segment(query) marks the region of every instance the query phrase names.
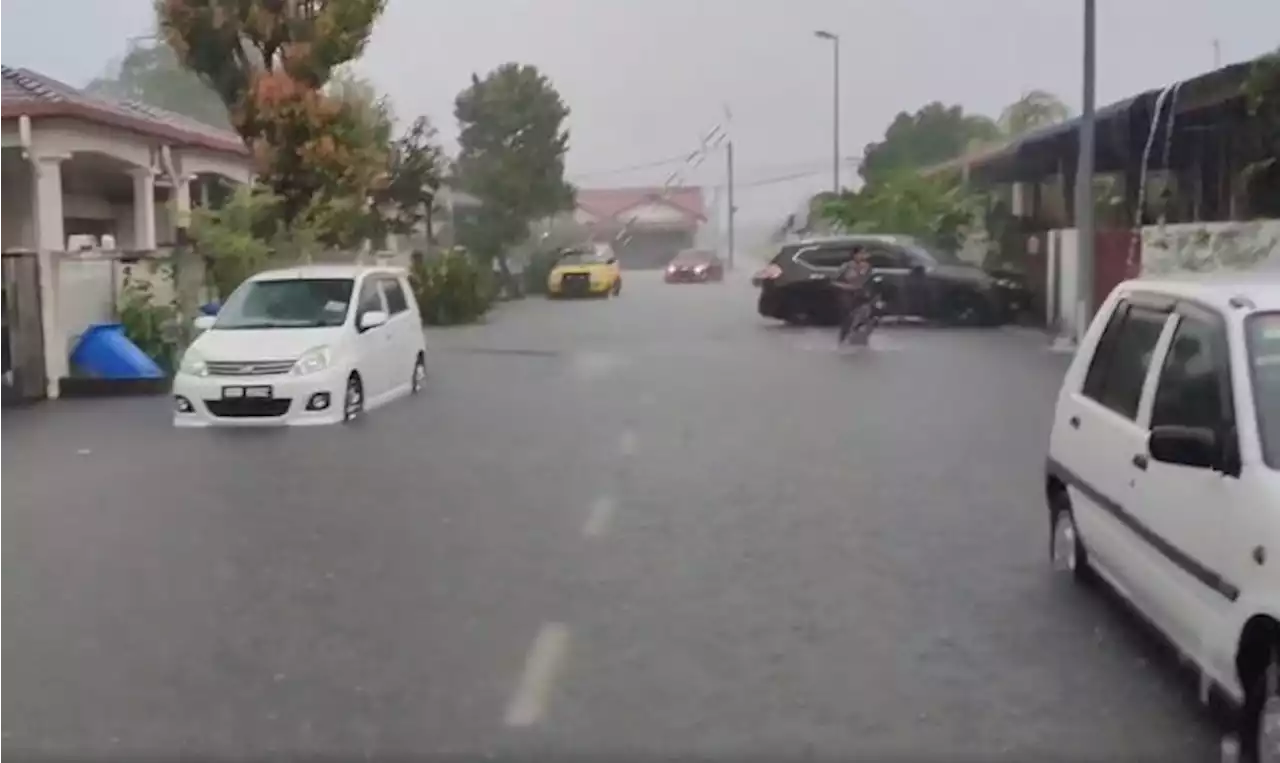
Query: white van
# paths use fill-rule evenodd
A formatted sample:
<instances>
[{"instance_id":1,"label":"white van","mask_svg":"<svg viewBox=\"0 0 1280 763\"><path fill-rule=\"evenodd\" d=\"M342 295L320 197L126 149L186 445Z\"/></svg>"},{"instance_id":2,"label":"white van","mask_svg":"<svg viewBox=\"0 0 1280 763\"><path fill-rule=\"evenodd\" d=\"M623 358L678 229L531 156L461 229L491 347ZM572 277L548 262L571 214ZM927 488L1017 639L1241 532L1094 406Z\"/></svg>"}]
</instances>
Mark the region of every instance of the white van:
<instances>
[{"instance_id":1,"label":"white van","mask_svg":"<svg viewBox=\"0 0 1280 763\"><path fill-rule=\"evenodd\" d=\"M403 268L318 265L259 273L237 288L215 316L197 317L195 326L203 331L185 353L173 383L174 424L184 426L287 424L292 425L322 424L353 420L366 411L401 396L421 391L426 379L426 346L418 307Z\"/></svg>"}]
</instances>

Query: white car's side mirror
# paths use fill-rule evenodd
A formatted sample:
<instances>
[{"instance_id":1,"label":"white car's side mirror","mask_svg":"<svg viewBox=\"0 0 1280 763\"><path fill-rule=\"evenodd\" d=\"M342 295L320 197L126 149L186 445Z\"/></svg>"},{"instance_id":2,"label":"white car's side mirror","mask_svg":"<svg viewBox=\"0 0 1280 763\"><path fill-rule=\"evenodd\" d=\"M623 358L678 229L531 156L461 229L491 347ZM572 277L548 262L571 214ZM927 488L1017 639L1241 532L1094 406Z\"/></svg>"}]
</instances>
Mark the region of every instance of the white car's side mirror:
<instances>
[{"instance_id":1,"label":"white car's side mirror","mask_svg":"<svg viewBox=\"0 0 1280 763\"><path fill-rule=\"evenodd\" d=\"M206 315L199 315L193 319L193 325L196 330L202 332L210 329L216 324L216 316Z\"/></svg>"},{"instance_id":2,"label":"white car's side mirror","mask_svg":"<svg viewBox=\"0 0 1280 763\"><path fill-rule=\"evenodd\" d=\"M378 310L365 312L360 316L358 324L358 329L363 332L386 324L389 319L388 313Z\"/></svg>"}]
</instances>

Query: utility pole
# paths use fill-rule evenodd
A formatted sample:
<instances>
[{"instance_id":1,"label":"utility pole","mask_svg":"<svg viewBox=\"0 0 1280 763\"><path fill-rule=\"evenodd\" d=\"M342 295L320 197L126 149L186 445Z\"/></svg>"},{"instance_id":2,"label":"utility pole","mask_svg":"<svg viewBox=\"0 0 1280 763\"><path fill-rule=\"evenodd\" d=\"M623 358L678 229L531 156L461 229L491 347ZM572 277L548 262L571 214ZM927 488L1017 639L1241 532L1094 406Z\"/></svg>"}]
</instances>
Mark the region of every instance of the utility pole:
<instances>
[{"instance_id":1,"label":"utility pole","mask_svg":"<svg viewBox=\"0 0 1280 763\"><path fill-rule=\"evenodd\" d=\"M1214 68L1215 70L1221 67L1221 44L1219 39L1215 38L1212 42L1213 48L1213 54Z\"/></svg>"},{"instance_id":2,"label":"utility pole","mask_svg":"<svg viewBox=\"0 0 1280 763\"><path fill-rule=\"evenodd\" d=\"M1077 342L1081 340L1093 316L1095 293L1095 211L1093 182L1095 161L1096 39L1096 0L1083 0L1084 11L1082 112L1079 125L1077 166L1074 198L1079 262L1078 309L1074 331Z\"/></svg>"},{"instance_id":3,"label":"utility pole","mask_svg":"<svg viewBox=\"0 0 1280 763\"><path fill-rule=\"evenodd\" d=\"M735 229L734 174L734 155L733 142L731 138L726 141L727 176L727 265L729 270L734 269L735 241Z\"/></svg>"},{"instance_id":4,"label":"utility pole","mask_svg":"<svg viewBox=\"0 0 1280 763\"><path fill-rule=\"evenodd\" d=\"M829 31L819 30L814 33L816 37L832 42L833 46L833 129L832 140L833 144L832 165L833 182L832 190L837 196L840 192L840 46L840 37Z\"/></svg>"}]
</instances>

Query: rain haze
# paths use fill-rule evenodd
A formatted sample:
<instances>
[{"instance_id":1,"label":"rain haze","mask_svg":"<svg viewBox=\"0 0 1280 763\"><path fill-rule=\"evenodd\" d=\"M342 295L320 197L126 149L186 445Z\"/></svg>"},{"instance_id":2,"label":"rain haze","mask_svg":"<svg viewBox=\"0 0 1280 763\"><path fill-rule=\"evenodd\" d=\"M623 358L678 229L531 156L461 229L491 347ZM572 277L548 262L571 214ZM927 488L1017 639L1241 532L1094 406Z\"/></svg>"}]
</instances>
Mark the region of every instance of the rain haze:
<instances>
[{"instance_id":1,"label":"rain haze","mask_svg":"<svg viewBox=\"0 0 1280 763\"><path fill-rule=\"evenodd\" d=\"M3 557L3 756L10 761L382 760L1137 761L1280 763L1280 325L1280 0L2 0Z\"/></svg>"},{"instance_id":2,"label":"rain haze","mask_svg":"<svg viewBox=\"0 0 1280 763\"><path fill-rule=\"evenodd\" d=\"M1079 111L1081 12L1077 3L1016 0L899 0L893 3L828 0L747 3L742 0L497 0L444 4L414 0L391 0L358 69L390 96L399 115L428 114L451 143L453 98L471 79L509 60L535 64L550 76L572 110L569 176L580 185L659 185L678 163L619 172L689 153L729 107L738 161L741 224L773 223L815 192L829 187L831 146L830 49L812 34L820 28L842 35L842 150L845 182L852 181L863 145L880 138L894 114L936 100L992 116L1031 88L1048 90ZM1217 39L1222 63L1245 60L1275 47L1280 4L1270 0L1123 0L1099 3L1098 105L1212 69ZM26 66L78 86L103 73L131 37L149 34L154 27L151 0L5 0L3 43L5 65ZM712 186L723 183L723 170L709 162L686 180Z\"/></svg>"}]
</instances>

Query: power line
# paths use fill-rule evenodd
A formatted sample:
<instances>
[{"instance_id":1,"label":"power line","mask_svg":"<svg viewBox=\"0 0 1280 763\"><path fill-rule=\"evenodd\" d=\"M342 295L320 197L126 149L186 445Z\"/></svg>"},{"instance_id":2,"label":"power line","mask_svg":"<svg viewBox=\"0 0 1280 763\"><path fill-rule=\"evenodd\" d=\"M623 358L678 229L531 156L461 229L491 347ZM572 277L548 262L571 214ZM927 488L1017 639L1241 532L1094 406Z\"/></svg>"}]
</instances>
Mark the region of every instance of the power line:
<instances>
[{"instance_id":1,"label":"power line","mask_svg":"<svg viewBox=\"0 0 1280 763\"><path fill-rule=\"evenodd\" d=\"M759 187L778 184L815 176L829 172L829 167L825 167L820 169L813 169L805 171L763 178L738 184L739 190L743 189Z\"/></svg>"},{"instance_id":2,"label":"power line","mask_svg":"<svg viewBox=\"0 0 1280 763\"><path fill-rule=\"evenodd\" d=\"M695 150L684 154L663 159L623 166L615 168L575 174L571 176L571 180L579 180L585 178L622 174L635 171L658 168L674 164L689 164L699 152ZM792 169L815 167L820 165L829 170L830 164L830 158L824 158L804 161L758 166L754 168L757 172L762 171L784 171ZM848 157L845 161L849 163L860 161L860 157Z\"/></svg>"},{"instance_id":3,"label":"power line","mask_svg":"<svg viewBox=\"0 0 1280 763\"><path fill-rule=\"evenodd\" d=\"M677 163L682 163L688 160L690 154L686 153L677 156L609 169L573 174L570 179L578 180L585 178L621 174L634 171L657 168Z\"/></svg>"}]
</instances>

